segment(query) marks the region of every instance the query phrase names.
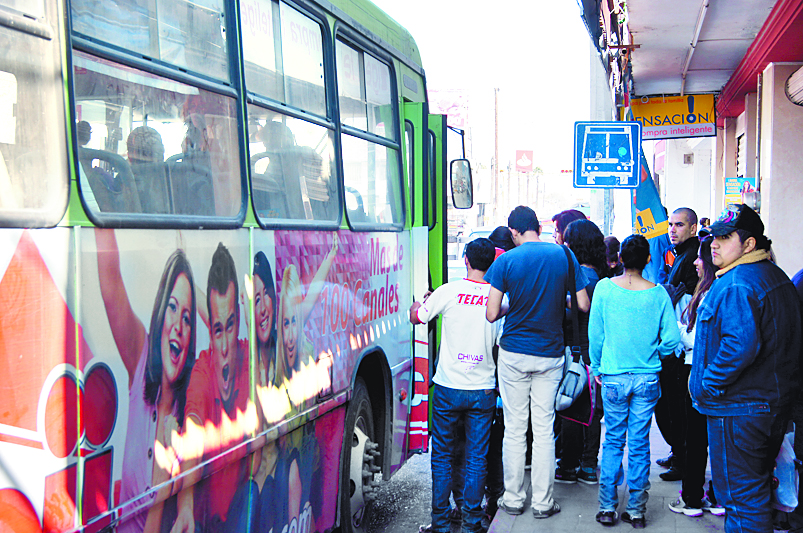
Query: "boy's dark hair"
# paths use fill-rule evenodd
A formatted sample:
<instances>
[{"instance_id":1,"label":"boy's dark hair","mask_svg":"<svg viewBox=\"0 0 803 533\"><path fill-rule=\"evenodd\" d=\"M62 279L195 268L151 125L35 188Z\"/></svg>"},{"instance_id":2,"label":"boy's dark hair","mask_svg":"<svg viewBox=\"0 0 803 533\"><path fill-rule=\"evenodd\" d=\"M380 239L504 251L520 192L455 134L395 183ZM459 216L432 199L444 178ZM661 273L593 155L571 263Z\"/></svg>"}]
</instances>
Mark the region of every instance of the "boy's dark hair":
<instances>
[{"instance_id":1,"label":"boy's dark hair","mask_svg":"<svg viewBox=\"0 0 803 533\"><path fill-rule=\"evenodd\" d=\"M207 293L207 307L209 311L211 320L211 296L212 290L216 290L220 296L225 295L230 284L233 283L234 289L234 293L235 311L239 317L239 290L235 264L230 253L223 243L219 243L217 248L213 255L212 262L208 276Z\"/></svg>"},{"instance_id":2,"label":"boy's dark hair","mask_svg":"<svg viewBox=\"0 0 803 533\"><path fill-rule=\"evenodd\" d=\"M771 247L772 241L764 235L756 235L740 228L734 231L736 232L739 239L742 244L750 237L754 237L756 241L756 245L755 250L761 250L770 251Z\"/></svg>"},{"instance_id":3,"label":"boy's dark hair","mask_svg":"<svg viewBox=\"0 0 803 533\"><path fill-rule=\"evenodd\" d=\"M496 247L506 251L513 249L515 246L512 239L512 235L509 228L504 226L499 226L490 234L488 238L494 245Z\"/></svg>"},{"instance_id":4,"label":"boy's dark hair","mask_svg":"<svg viewBox=\"0 0 803 533\"><path fill-rule=\"evenodd\" d=\"M524 234L527 231L535 231L536 233L540 233L540 224L534 210L526 206L517 206L510 214L508 218L508 228L517 230L520 234Z\"/></svg>"},{"instance_id":5,"label":"boy's dark hair","mask_svg":"<svg viewBox=\"0 0 803 533\"><path fill-rule=\"evenodd\" d=\"M650 255L650 248L647 240L643 235L635 234L628 237L622 242L620 256L625 269L632 269L643 270L648 262Z\"/></svg>"},{"instance_id":6,"label":"boy's dark hair","mask_svg":"<svg viewBox=\"0 0 803 533\"><path fill-rule=\"evenodd\" d=\"M614 236L605 237L604 241L606 248L606 254L608 262L614 262L614 263L619 261L620 241Z\"/></svg>"},{"instance_id":7,"label":"boy's dark hair","mask_svg":"<svg viewBox=\"0 0 803 533\"><path fill-rule=\"evenodd\" d=\"M674 210L672 214L684 215L687 221L690 226L694 225L698 223L698 218L696 213L693 209L686 207L682 207Z\"/></svg>"},{"instance_id":8,"label":"boy's dark hair","mask_svg":"<svg viewBox=\"0 0 803 533\"><path fill-rule=\"evenodd\" d=\"M487 271L495 259L495 248L492 242L486 238L478 238L466 244L465 251L465 255L469 263L474 270Z\"/></svg>"}]
</instances>

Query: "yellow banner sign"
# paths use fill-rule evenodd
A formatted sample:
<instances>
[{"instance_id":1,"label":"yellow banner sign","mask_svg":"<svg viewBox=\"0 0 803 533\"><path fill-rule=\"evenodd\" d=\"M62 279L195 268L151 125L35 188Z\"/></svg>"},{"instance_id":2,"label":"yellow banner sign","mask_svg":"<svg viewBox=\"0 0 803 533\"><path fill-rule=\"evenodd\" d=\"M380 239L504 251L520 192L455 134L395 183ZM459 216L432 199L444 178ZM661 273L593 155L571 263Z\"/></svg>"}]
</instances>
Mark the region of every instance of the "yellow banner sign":
<instances>
[{"instance_id":1,"label":"yellow banner sign","mask_svg":"<svg viewBox=\"0 0 803 533\"><path fill-rule=\"evenodd\" d=\"M642 140L716 136L716 123L715 100L713 94L698 95L657 97L630 100L633 118L642 124Z\"/></svg>"},{"instance_id":2,"label":"yellow banner sign","mask_svg":"<svg viewBox=\"0 0 803 533\"><path fill-rule=\"evenodd\" d=\"M660 223L656 223L654 217L650 208L637 212L633 229L634 232L642 235L648 239L666 234L668 231L668 221L664 221Z\"/></svg>"}]
</instances>

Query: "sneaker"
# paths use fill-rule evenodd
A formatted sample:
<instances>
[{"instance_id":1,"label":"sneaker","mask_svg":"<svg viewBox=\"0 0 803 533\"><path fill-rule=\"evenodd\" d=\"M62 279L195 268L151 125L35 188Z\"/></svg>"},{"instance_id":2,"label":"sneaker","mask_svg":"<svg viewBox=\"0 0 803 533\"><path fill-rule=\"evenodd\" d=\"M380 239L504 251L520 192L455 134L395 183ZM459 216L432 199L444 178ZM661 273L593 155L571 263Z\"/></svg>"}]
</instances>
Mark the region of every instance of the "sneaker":
<instances>
[{"instance_id":1,"label":"sneaker","mask_svg":"<svg viewBox=\"0 0 803 533\"><path fill-rule=\"evenodd\" d=\"M548 518L561 511L559 504L555 501L553 501L553 505L549 509L542 511L534 509L532 511L534 519L543 519Z\"/></svg>"},{"instance_id":2,"label":"sneaker","mask_svg":"<svg viewBox=\"0 0 803 533\"><path fill-rule=\"evenodd\" d=\"M670 468L672 465L672 461L673 457L671 453L667 457L661 458L656 460L656 464L662 467L666 468Z\"/></svg>"},{"instance_id":3,"label":"sneaker","mask_svg":"<svg viewBox=\"0 0 803 533\"><path fill-rule=\"evenodd\" d=\"M599 482L597 474L595 469L582 467L577 473L576 476L577 480L584 484L595 485Z\"/></svg>"},{"instance_id":4,"label":"sneaker","mask_svg":"<svg viewBox=\"0 0 803 533\"><path fill-rule=\"evenodd\" d=\"M513 507L506 504L501 497L498 503L498 509L502 510L508 514L514 516L523 514L524 506L518 507Z\"/></svg>"},{"instance_id":5,"label":"sneaker","mask_svg":"<svg viewBox=\"0 0 803 533\"><path fill-rule=\"evenodd\" d=\"M596 521L601 524L605 526L614 526L617 520L618 514L614 511L601 511L596 514Z\"/></svg>"},{"instance_id":6,"label":"sneaker","mask_svg":"<svg viewBox=\"0 0 803 533\"><path fill-rule=\"evenodd\" d=\"M434 533L431 522L430 524L424 525L419 526L418 531L420 533Z\"/></svg>"},{"instance_id":7,"label":"sneaker","mask_svg":"<svg viewBox=\"0 0 803 533\"><path fill-rule=\"evenodd\" d=\"M660 474L659 475L660 478L665 481L681 481L683 476L681 470L674 467L674 466L669 468L667 471Z\"/></svg>"},{"instance_id":8,"label":"sneaker","mask_svg":"<svg viewBox=\"0 0 803 533\"><path fill-rule=\"evenodd\" d=\"M704 513L702 508L695 508L690 506L685 503L682 497L681 497L669 504L670 511L680 514L684 514L685 516L694 517L700 516Z\"/></svg>"},{"instance_id":9,"label":"sneaker","mask_svg":"<svg viewBox=\"0 0 803 533\"><path fill-rule=\"evenodd\" d=\"M486 503L483 509L485 515L489 517L492 521L498 509L497 499L489 499Z\"/></svg>"},{"instance_id":10,"label":"sneaker","mask_svg":"<svg viewBox=\"0 0 803 533\"><path fill-rule=\"evenodd\" d=\"M555 473L555 482L567 484L575 484L578 480L577 474L575 470L571 470L563 469L557 466Z\"/></svg>"},{"instance_id":11,"label":"sneaker","mask_svg":"<svg viewBox=\"0 0 803 533\"><path fill-rule=\"evenodd\" d=\"M638 529L642 529L646 527L646 522L644 516L632 516L626 511L622 513L621 518L623 522L630 523L633 528Z\"/></svg>"},{"instance_id":12,"label":"sneaker","mask_svg":"<svg viewBox=\"0 0 803 533\"><path fill-rule=\"evenodd\" d=\"M450 513L450 522L454 524L458 524L462 522L462 511L461 509L457 507L452 507Z\"/></svg>"},{"instance_id":13,"label":"sneaker","mask_svg":"<svg viewBox=\"0 0 803 533\"><path fill-rule=\"evenodd\" d=\"M715 516L724 516L726 511L724 507L722 507L715 503L710 502L707 498L702 498L702 507L703 511L709 512Z\"/></svg>"}]
</instances>

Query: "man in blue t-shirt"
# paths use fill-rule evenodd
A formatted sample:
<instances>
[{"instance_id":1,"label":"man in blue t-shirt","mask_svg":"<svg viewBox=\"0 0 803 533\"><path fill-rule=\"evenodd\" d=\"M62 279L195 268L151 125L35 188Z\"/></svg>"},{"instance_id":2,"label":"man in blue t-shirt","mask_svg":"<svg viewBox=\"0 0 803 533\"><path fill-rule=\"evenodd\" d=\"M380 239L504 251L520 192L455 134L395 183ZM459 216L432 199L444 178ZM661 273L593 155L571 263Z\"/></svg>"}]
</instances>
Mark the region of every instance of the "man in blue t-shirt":
<instances>
[{"instance_id":1,"label":"man in blue t-shirt","mask_svg":"<svg viewBox=\"0 0 803 533\"><path fill-rule=\"evenodd\" d=\"M540 241L540 226L535 212L527 206L518 206L510 213L508 223L516 248L501 255L491 266L484 279L491 284L486 316L491 323L505 316L505 327L499 344L498 377L504 410L505 426L503 457L505 492L498 507L513 515L523 513L526 489L523 485L528 413L532 413L533 439L531 469L533 516L537 518L548 518L561 510L552 497L555 465L553 425L555 416L554 405L557 388L562 376L564 344L562 323L569 285L569 271L565 252L560 246ZM579 309L587 313L591 304L585 288L588 282L572 252L569 253L574 265L576 291ZM509 296L509 306L501 306L504 294Z\"/></svg>"}]
</instances>

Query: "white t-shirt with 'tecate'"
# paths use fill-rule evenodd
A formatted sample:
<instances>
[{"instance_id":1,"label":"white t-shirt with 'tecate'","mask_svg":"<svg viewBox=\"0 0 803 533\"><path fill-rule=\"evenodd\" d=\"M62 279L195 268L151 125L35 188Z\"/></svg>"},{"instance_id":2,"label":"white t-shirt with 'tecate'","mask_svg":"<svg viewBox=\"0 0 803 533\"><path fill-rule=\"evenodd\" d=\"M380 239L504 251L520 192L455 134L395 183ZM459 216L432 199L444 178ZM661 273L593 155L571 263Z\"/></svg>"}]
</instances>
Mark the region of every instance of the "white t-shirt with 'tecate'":
<instances>
[{"instance_id":1,"label":"white t-shirt with 'tecate'","mask_svg":"<svg viewBox=\"0 0 803 533\"><path fill-rule=\"evenodd\" d=\"M493 389L495 385L495 366L492 355L492 348L496 344L501 328L500 321L489 323L486 318L486 310L491 284L464 279L448 283L435 290L417 311L419 321L425 323L440 314L443 314L441 341L438 363L433 382L444 387L463 390L474 390Z\"/></svg>"}]
</instances>

